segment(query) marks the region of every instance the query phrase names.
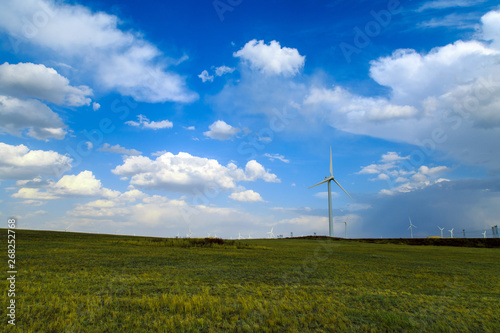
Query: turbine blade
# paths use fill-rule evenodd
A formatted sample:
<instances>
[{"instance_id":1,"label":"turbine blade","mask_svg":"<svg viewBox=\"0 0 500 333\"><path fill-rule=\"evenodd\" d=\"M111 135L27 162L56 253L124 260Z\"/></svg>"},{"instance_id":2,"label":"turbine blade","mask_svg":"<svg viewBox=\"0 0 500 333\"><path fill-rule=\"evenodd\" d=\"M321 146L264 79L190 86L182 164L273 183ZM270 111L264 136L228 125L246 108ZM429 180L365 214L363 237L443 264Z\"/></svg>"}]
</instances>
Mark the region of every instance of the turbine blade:
<instances>
[{"instance_id":1,"label":"turbine blade","mask_svg":"<svg viewBox=\"0 0 500 333\"><path fill-rule=\"evenodd\" d=\"M333 172L332 157L332 150L330 145L330 174L332 178L333 176Z\"/></svg>"},{"instance_id":2,"label":"turbine blade","mask_svg":"<svg viewBox=\"0 0 500 333\"><path fill-rule=\"evenodd\" d=\"M322 184L326 183L328 180L328 179L325 180L312 186L307 189L309 189Z\"/></svg>"},{"instance_id":3,"label":"turbine blade","mask_svg":"<svg viewBox=\"0 0 500 333\"><path fill-rule=\"evenodd\" d=\"M347 194L351 199L352 201L353 199L341 185L334 179L331 179Z\"/></svg>"}]
</instances>

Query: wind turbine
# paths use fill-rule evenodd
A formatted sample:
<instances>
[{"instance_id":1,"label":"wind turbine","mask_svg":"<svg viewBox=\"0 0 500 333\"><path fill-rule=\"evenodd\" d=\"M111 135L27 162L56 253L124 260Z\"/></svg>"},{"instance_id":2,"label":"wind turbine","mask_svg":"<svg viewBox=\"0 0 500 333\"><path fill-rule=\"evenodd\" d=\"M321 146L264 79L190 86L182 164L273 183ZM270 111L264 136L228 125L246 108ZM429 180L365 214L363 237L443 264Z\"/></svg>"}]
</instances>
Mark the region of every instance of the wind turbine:
<instances>
[{"instance_id":1,"label":"wind turbine","mask_svg":"<svg viewBox=\"0 0 500 333\"><path fill-rule=\"evenodd\" d=\"M413 238L413 235L412 230L414 226L416 229L416 226L412 224L411 219L412 218L409 218L410 224L409 228L407 229L410 229L411 233L411 238Z\"/></svg>"},{"instance_id":2,"label":"wind turbine","mask_svg":"<svg viewBox=\"0 0 500 333\"><path fill-rule=\"evenodd\" d=\"M274 238L273 229L273 227L272 227L270 232L267 232L268 236L269 234L268 238Z\"/></svg>"},{"instance_id":3,"label":"wind turbine","mask_svg":"<svg viewBox=\"0 0 500 333\"><path fill-rule=\"evenodd\" d=\"M74 224L72 223L63 231L67 232L69 228Z\"/></svg>"},{"instance_id":4,"label":"wind turbine","mask_svg":"<svg viewBox=\"0 0 500 333\"><path fill-rule=\"evenodd\" d=\"M189 227L189 232L190 233L186 234L186 238L191 238L192 233Z\"/></svg>"},{"instance_id":5,"label":"wind turbine","mask_svg":"<svg viewBox=\"0 0 500 333\"><path fill-rule=\"evenodd\" d=\"M241 240L242 238L241 233L239 233L238 240Z\"/></svg>"},{"instance_id":6,"label":"wind turbine","mask_svg":"<svg viewBox=\"0 0 500 333\"><path fill-rule=\"evenodd\" d=\"M484 239L485 237L486 239L486 230L482 233Z\"/></svg>"},{"instance_id":7,"label":"wind turbine","mask_svg":"<svg viewBox=\"0 0 500 333\"><path fill-rule=\"evenodd\" d=\"M321 182L317 184L310 187L309 188L309 189L322 184L327 183L328 183L328 197L329 219L329 236L332 237L334 236L333 223L332 211L331 190L331 181L333 181L352 199L350 200L354 200L352 198L346 191L335 179L333 175L332 155L332 151L330 146L330 177L325 177L325 179Z\"/></svg>"},{"instance_id":8,"label":"wind turbine","mask_svg":"<svg viewBox=\"0 0 500 333\"><path fill-rule=\"evenodd\" d=\"M249 239L251 239L251 233L249 233L248 238Z\"/></svg>"},{"instance_id":9,"label":"wind turbine","mask_svg":"<svg viewBox=\"0 0 500 333\"><path fill-rule=\"evenodd\" d=\"M442 228L438 226L438 227L440 230L441 234L441 238L443 238L443 233L444 227Z\"/></svg>"},{"instance_id":10,"label":"wind turbine","mask_svg":"<svg viewBox=\"0 0 500 333\"><path fill-rule=\"evenodd\" d=\"M450 232L451 236L452 239L453 237L453 232L454 228L450 229L452 230L447 230Z\"/></svg>"},{"instance_id":11,"label":"wind turbine","mask_svg":"<svg viewBox=\"0 0 500 333\"><path fill-rule=\"evenodd\" d=\"M210 238L210 233L207 233L208 238Z\"/></svg>"},{"instance_id":12,"label":"wind turbine","mask_svg":"<svg viewBox=\"0 0 500 333\"><path fill-rule=\"evenodd\" d=\"M345 238L347 238L347 223L350 216L348 215L345 221L344 220L345 228Z\"/></svg>"}]
</instances>

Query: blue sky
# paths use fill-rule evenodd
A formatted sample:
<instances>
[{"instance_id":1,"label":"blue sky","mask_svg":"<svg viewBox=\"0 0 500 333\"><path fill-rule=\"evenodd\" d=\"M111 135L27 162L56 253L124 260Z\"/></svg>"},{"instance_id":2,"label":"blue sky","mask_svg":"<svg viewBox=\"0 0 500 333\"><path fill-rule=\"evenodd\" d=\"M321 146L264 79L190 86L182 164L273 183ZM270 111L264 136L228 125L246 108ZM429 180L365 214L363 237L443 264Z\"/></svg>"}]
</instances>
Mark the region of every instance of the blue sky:
<instances>
[{"instance_id":1,"label":"blue sky","mask_svg":"<svg viewBox=\"0 0 500 333\"><path fill-rule=\"evenodd\" d=\"M438 225L461 236L464 228L468 236L480 237L484 230L489 236L500 215L500 9L496 1L248 1L242 0L137 2L21 0L0 3L0 218L17 217L21 228L163 236L184 236L191 230L192 236L265 237L272 227L276 235L328 234L327 185L307 189L329 175L329 150L332 146L334 175L354 200L334 186L333 201L336 235L344 236L344 221L348 218L347 237L409 237L408 216L413 220L415 237L439 236Z\"/></svg>"}]
</instances>

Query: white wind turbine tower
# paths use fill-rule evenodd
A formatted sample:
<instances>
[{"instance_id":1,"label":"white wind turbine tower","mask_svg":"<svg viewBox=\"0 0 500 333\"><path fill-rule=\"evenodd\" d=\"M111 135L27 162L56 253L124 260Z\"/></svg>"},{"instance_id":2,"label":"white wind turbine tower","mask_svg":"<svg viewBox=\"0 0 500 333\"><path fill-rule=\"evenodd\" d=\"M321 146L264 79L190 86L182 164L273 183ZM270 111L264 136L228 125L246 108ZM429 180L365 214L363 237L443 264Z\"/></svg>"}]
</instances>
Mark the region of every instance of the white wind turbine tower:
<instances>
[{"instance_id":1,"label":"white wind turbine tower","mask_svg":"<svg viewBox=\"0 0 500 333\"><path fill-rule=\"evenodd\" d=\"M243 237L242 238L241 233L239 233L238 240L241 240Z\"/></svg>"},{"instance_id":2,"label":"white wind turbine tower","mask_svg":"<svg viewBox=\"0 0 500 333\"><path fill-rule=\"evenodd\" d=\"M272 227L270 232L267 232L268 236L269 234L268 238L274 238L273 229L273 227Z\"/></svg>"},{"instance_id":3,"label":"white wind turbine tower","mask_svg":"<svg viewBox=\"0 0 500 333\"><path fill-rule=\"evenodd\" d=\"M345 221L344 220L345 228L345 237L343 238L347 238L347 223L350 216L348 215Z\"/></svg>"},{"instance_id":4,"label":"white wind turbine tower","mask_svg":"<svg viewBox=\"0 0 500 333\"><path fill-rule=\"evenodd\" d=\"M408 229L410 229L411 233L411 238L413 238L413 233L412 231L413 227L416 228L416 226L412 224L411 220L409 217L410 225Z\"/></svg>"},{"instance_id":5,"label":"white wind turbine tower","mask_svg":"<svg viewBox=\"0 0 500 333\"><path fill-rule=\"evenodd\" d=\"M332 155L332 151L330 146L330 177L325 177L325 179L321 182L317 184L310 187L309 188L309 189L322 184L327 183L328 183L328 197L329 219L329 236L332 237L334 236L333 223L332 209L331 192L331 181L334 181L349 197L352 201L352 198L346 191L335 179L333 175Z\"/></svg>"},{"instance_id":6,"label":"white wind turbine tower","mask_svg":"<svg viewBox=\"0 0 500 333\"><path fill-rule=\"evenodd\" d=\"M251 239L251 233L249 233L248 238L249 239Z\"/></svg>"},{"instance_id":7,"label":"white wind turbine tower","mask_svg":"<svg viewBox=\"0 0 500 333\"><path fill-rule=\"evenodd\" d=\"M452 230L448 230L450 233L452 239L453 237L453 232L454 228L450 229Z\"/></svg>"},{"instance_id":8,"label":"white wind turbine tower","mask_svg":"<svg viewBox=\"0 0 500 333\"><path fill-rule=\"evenodd\" d=\"M485 237L486 239L486 230L482 233L484 239Z\"/></svg>"},{"instance_id":9,"label":"white wind turbine tower","mask_svg":"<svg viewBox=\"0 0 500 333\"><path fill-rule=\"evenodd\" d=\"M189 227L189 232L190 233L186 234L186 238L191 238L192 233Z\"/></svg>"},{"instance_id":10,"label":"white wind turbine tower","mask_svg":"<svg viewBox=\"0 0 500 333\"><path fill-rule=\"evenodd\" d=\"M438 227L440 230L441 234L441 238L443 238L443 233L444 227L442 228L438 226Z\"/></svg>"},{"instance_id":11,"label":"white wind turbine tower","mask_svg":"<svg viewBox=\"0 0 500 333\"><path fill-rule=\"evenodd\" d=\"M64 231L67 232L69 229L73 224L72 222Z\"/></svg>"}]
</instances>

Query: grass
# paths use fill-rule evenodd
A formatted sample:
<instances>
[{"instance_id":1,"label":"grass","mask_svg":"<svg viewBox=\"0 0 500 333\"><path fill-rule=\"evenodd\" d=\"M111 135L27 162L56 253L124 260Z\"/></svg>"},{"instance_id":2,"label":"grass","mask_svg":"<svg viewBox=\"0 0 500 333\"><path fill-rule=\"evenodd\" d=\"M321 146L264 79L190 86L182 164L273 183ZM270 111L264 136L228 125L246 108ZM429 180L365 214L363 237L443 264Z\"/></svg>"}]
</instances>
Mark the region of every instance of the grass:
<instances>
[{"instance_id":1,"label":"grass","mask_svg":"<svg viewBox=\"0 0 500 333\"><path fill-rule=\"evenodd\" d=\"M404 244L387 244L319 238L299 239L227 241L199 239L172 239L20 230L16 230L17 294L17 330L21 332L402 332L498 332L500 328L498 312L500 305L500 248L485 248L438 246L412 246ZM2 307L6 307L7 298L4 292ZM1 282L3 290L7 290L7 280ZM2 236L7 234L6 229L0 229Z\"/></svg>"}]
</instances>

